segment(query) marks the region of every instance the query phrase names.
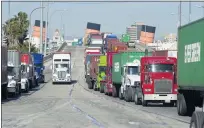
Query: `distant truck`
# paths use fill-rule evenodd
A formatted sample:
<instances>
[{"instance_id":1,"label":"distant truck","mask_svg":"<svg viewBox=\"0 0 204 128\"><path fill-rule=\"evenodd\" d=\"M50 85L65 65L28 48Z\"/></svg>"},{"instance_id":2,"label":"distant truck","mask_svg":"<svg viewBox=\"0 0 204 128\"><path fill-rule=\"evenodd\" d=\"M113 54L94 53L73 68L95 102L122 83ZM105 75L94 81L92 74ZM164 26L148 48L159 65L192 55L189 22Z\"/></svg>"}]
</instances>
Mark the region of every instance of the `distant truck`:
<instances>
[{"instance_id":1,"label":"distant truck","mask_svg":"<svg viewBox=\"0 0 204 128\"><path fill-rule=\"evenodd\" d=\"M89 34L88 39L88 46L96 46L101 47L103 43L102 35L100 34Z\"/></svg>"},{"instance_id":2,"label":"distant truck","mask_svg":"<svg viewBox=\"0 0 204 128\"><path fill-rule=\"evenodd\" d=\"M1 89L2 99L7 99L8 97L8 92L7 88L8 82L7 67L8 57L7 50L8 52L7 47L7 45L2 43L1 46L1 75L2 73L1 78Z\"/></svg>"},{"instance_id":3,"label":"distant truck","mask_svg":"<svg viewBox=\"0 0 204 128\"><path fill-rule=\"evenodd\" d=\"M34 59L35 72L37 72L37 78L38 82L44 83L45 78L43 73L44 67L45 69L43 61L44 59L44 55L39 53L32 53L32 55Z\"/></svg>"},{"instance_id":4,"label":"distant truck","mask_svg":"<svg viewBox=\"0 0 204 128\"><path fill-rule=\"evenodd\" d=\"M113 92L112 87L113 89L112 80L112 70L113 66L112 59L113 55L117 53L118 52L108 52L106 53L107 57L107 65L106 72L105 76L106 74L105 81L106 82L102 82L102 86L104 86L104 91L105 95L112 95L112 90Z\"/></svg>"},{"instance_id":5,"label":"distant truck","mask_svg":"<svg viewBox=\"0 0 204 128\"><path fill-rule=\"evenodd\" d=\"M204 59L203 61L204 54L204 18L198 20L183 26L181 26L178 30L178 74L178 91L177 110L178 114L182 116L190 116L192 115L191 121L190 128L202 128L204 127ZM202 112L193 112L195 111L195 107L202 107Z\"/></svg>"},{"instance_id":6,"label":"distant truck","mask_svg":"<svg viewBox=\"0 0 204 128\"><path fill-rule=\"evenodd\" d=\"M21 82L21 89L27 92L29 91L28 88L30 89L35 87L38 86L38 82L36 78L34 67L34 63L33 62L34 60L31 54L29 53L22 53L21 56L21 71L22 75Z\"/></svg>"},{"instance_id":7,"label":"distant truck","mask_svg":"<svg viewBox=\"0 0 204 128\"><path fill-rule=\"evenodd\" d=\"M177 100L177 78L176 74L177 70L176 66L177 64L177 59L173 57L152 56L151 56L146 56L141 58L141 66L140 70L141 74L141 82L140 84L136 84L135 103L136 104L142 104L142 105L147 107L148 103L155 102L162 103L169 106L174 106Z\"/></svg>"},{"instance_id":8,"label":"distant truck","mask_svg":"<svg viewBox=\"0 0 204 128\"><path fill-rule=\"evenodd\" d=\"M152 56L160 56L173 57L177 58L177 50L157 50L159 51L154 51L152 52Z\"/></svg>"},{"instance_id":9,"label":"distant truck","mask_svg":"<svg viewBox=\"0 0 204 128\"><path fill-rule=\"evenodd\" d=\"M141 57L145 56L145 53L143 52L129 51L124 51L126 52L121 52L114 55L113 58L113 66L114 64L112 71L113 90L113 96L115 97L119 96L120 100L121 99L125 98L125 101L134 101L134 97L136 89L136 85L134 84L140 84L140 61Z\"/></svg>"},{"instance_id":10,"label":"distant truck","mask_svg":"<svg viewBox=\"0 0 204 128\"><path fill-rule=\"evenodd\" d=\"M104 86L102 85L101 87L101 81L105 81L106 74L105 76L105 74L107 66L107 56L105 55L101 55L99 59L97 67L98 67L97 78L96 90L100 90L101 93L105 92L104 91Z\"/></svg>"},{"instance_id":11,"label":"distant truck","mask_svg":"<svg viewBox=\"0 0 204 128\"><path fill-rule=\"evenodd\" d=\"M58 53L54 53L52 60L52 82L53 84L58 83L70 83L72 82L71 67L71 53L61 52L56 52Z\"/></svg>"},{"instance_id":12,"label":"distant truck","mask_svg":"<svg viewBox=\"0 0 204 128\"><path fill-rule=\"evenodd\" d=\"M15 50L8 50L8 70L7 68L8 74L8 86L7 84L8 93L9 93L14 97L15 97L21 94L21 65L20 67L21 63L21 59L20 61L21 53L19 51Z\"/></svg>"},{"instance_id":13,"label":"distant truck","mask_svg":"<svg viewBox=\"0 0 204 128\"><path fill-rule=\"evenodd\" d=\"M93 89L94 88L96 90L96 88L93 87L97 87L96 86L97 84L96 80L97 78L97 74L98 70L97 65L100 55L101 55L103 54L99 54L97 55L91 56L90 59L90 63L88 69L89 67L89 73L90 71L89 75L90 74L88 78L87 79L88 83L88 87L89 89Z\"/></svg>"}]
</instances>

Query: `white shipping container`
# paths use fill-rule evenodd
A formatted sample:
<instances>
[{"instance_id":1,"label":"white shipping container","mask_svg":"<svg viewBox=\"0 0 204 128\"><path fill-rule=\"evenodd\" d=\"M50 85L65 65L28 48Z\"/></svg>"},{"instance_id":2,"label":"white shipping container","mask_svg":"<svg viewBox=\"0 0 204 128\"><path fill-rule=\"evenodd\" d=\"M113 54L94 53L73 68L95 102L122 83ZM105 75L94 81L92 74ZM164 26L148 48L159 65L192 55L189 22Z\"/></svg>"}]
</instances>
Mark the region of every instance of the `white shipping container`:
<instances>
[{"instance_id":1,"label":"white shipping container","mask_svg":"<svg viewBox=\"0 0 204 128\"><path fill-rule=\"evenodd\" d=\"M98 40L95 39L91 41L91 44L103 44L103 40L100 39Z\"/></svg>"}]
</instances>

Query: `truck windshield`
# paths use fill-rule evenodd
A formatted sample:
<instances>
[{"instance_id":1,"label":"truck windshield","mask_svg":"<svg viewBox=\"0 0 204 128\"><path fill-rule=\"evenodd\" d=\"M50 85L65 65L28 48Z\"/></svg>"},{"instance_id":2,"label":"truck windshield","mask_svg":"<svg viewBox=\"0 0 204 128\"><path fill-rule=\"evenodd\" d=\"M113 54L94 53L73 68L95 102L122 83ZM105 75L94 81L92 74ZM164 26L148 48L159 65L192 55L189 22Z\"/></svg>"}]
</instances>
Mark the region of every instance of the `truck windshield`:
<instances>
[{"instance_id":1,"label":"truck windshield","mask_svg":"<svg viewBox=\"0 0 204 128\"><path fill-rule=\"evenodd\" d=\"M151 72L173 72L173 64L152 64L148 65L148 71Z\"/></svg>"},{"instance_id":2,"label":"truck windshield","mask_svg":"<svg viewBox=\"0 0 204 128\"><path fill-rule=\"evenodd\" d=\"M128 66L127 70L127 74L130 75L137 75L138 73L138 66Z\"/></svg>"},{"instance_id":3,"label":"truck windshield","mask_svg":"<svg viewBox=\"0 0 204 128\"><path fill-rule=\"evenodd\" d=\"M99 70L100 74L101 72L105 72L106 70L106 66L99 66Z\"/></svg>"},{"instance_id":4,"label":"truck windshield","mask_svg":"<svg viewBox=\"0 0 204 128\"><path fill-rule=\"evenodd\" d=\"M28 66L24 65L21 65L21 70L22 72L26 72L27 67L26 69L26 67Z\"/></svg>"}]
</instances>

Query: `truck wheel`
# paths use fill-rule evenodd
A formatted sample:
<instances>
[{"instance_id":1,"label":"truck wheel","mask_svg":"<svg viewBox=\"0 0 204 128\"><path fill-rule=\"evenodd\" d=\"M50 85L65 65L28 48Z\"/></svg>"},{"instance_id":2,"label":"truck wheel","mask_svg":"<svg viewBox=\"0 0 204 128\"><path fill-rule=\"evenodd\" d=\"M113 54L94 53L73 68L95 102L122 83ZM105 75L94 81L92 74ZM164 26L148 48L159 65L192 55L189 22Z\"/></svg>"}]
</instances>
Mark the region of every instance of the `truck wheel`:
<instances>
[{"instance_id":1,"label":"truck wheel","mask_svg":"<svg viewBox=\"0 0 204 128\"><path fill-rule=\"evenodd\" d=\"M97 82L95 81L93 81L93 87L94 91L97 91Z\"/></svg>"},{"instance_id":2,"label":"truck wheel","mask_svg":"<svg viewBox=\"0 0 204 128\"><path fill-rule=\"evenodd\" d=\"M139 100L138 95L139 94L135 93L134 101L136 105L140 105L141 103L140 98Z\"/></svg>"},{"instance_id":3,"label":"truck wheel","mask_svg":"<svg viewBox=\"0 0 204 128\"><path fill-rule=\"evenodd\" d=\"M112 87L113 90L112 95L113 97L117 97L117 91L115 86L113 84L113 89Z\"/></svg>"},{"instance_id":4,"label":"truck wheel","mask_svg":"<svg viewBox=\"0 0 204 128\"><path fill-rule=\"evenodd\" d=\"M123 94L121 92L121 86L119 89L119 97L122 101L123 97Z\"/></svg>"},{"instance_id":5,"label":"truck wheel","mask_svg":"<svg viewBox=\"0 0 204 128\"><path fill-rule=\"evenodd\" d=\"M7 85L8 84L2 86L2 88L1 93L2 91L1 95L2 93L2 98L6 100L7 98L8 100L8 94Z\"/></svg>"},{"instance_id":6,"label":"truck wheel","mask_svg":"<svg viewBox=\"0 0 204 128\"><path fill-rule=\"evenodd\" d=\"M100 93L104 93L104 86L101 82L100 87Z\"/></svg>"},{"instance_id":7,"label":"truck wheel","mask_svg":"<svg viewBox=\"0 0 204 128\"><path fill-rule=\"evenodd\" d=\"M28 79L30 80L28 80L30 87L31 90L33 87L32 80Z\"/></svg>"},{"instance_id":8,"label":"truck wheel","mask_svg":"<svg viewBox=\"0 0 204 128\"><path fill-rule=\"evenodd\" d=\"M195 106L194 105L190 100L190 98L186 96L185 98L184 95L185 94L178 94L177 107L178 114L181 116L187 116L187 115L191 116L195 110ZM190 101L187 101L188 100Z\"/></svg>"},{"instance_id":9,"label":"truck wheel","mask_svg":"<svg viewBox=\"0 0 204 128\"><path fill-rule=\"evenodd\" d=\"M26 82L26 88L25 93L28 93L29 91L29 86L30 88L29 83L30 82Z\"/></svg>"},{"instance_id":10,"label":"truck wheel","mask_svg":"<svg viewBox=\"0 0 204 128\"><path fill-rule=\"evenodd\" d=\"M105 95L108 95L107 88L106 90L106 85L104 85L104 91Z\"/></svg>"},{"instance_id":11,"label":"truck wheel","mask_svg":"<svg viewBox=\"0 0 204 128\"><path fill-rule=\"evenodd\" d=\"M22 95L21 94L21 84L19 84L18 87L18 96Z\"/></svg>"},{"instance_id":12,"label":"truck wheel","mask_svg":"<svg viewBox=\"0 0 204 128\"><path fill-rule=\"evenodd\" d=\"M148 103L145 99L144 101L144 95L142 95L142 106L146 107Z\"/></svg>"},{"instance_id":13,"label":"truck wheel","mask_svg":"<svg viewBox=\"0 0 204 128\"><path fill-rule=\"evenodd\" d=\"M203 128L204 126L204 112L194 112L191 119L190 124L190 128Z\"/></svg>"},{"instance_id":14,"label":"truck wheel","mask_svg":"<svg viewBox=\"0 0 204 128\"><path fill-rule=\"evenodd\" d=\"M130 90L131 92L130 87L127 87L125 91L125 100L126 102L130 102L131 100L131 94Z\"/></svg>"}]
</instances>

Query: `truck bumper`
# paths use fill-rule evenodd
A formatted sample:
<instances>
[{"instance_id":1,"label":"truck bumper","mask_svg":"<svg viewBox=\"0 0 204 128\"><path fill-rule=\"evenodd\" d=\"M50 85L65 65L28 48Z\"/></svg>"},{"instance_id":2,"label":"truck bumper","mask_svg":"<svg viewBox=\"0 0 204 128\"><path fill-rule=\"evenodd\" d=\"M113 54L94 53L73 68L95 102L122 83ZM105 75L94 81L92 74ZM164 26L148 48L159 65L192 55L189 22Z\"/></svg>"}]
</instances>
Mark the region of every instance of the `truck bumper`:
<instances>
[{"instance_id":1,"label":"truck bumper","mask_svg":"<svg viewBox=\"0 0 204 128\"><path fill-rule=\"evenodd\" d=\"M11 93L15 93L16 92L16 88L14 87L7 87L8 92Z\"/></svg>"},{"instance_id":2,"label":"truck bumper","mask_svg":"<svg viewBox=\"0 0 204 128\"><path fill-rule=\"evenodd\" d=\"M26 83L21 83L21 90L25 90L26 88Z\"/></svg>"},{"instance_id":3,"label":"truck bumper","mask_svg":"<svg viewBox=\"0 0 204 128\"><path fill-rule=\"evenodd\" d=\"M71 82L71 79L54 79L51 81L56 82L62 83L65 82Z\"/></svg>"},{"instance_id":4,"label":"truck bumper","mask_svg":"<svg viewBox=\"0 0 204 128\"><path fill-rule=\"evenodd\" d=\"M144 94L144 100L152 101L159 102L170 103L172 101L176 101L177 99L177 94Z\"/></svg>"}]
</instances>

